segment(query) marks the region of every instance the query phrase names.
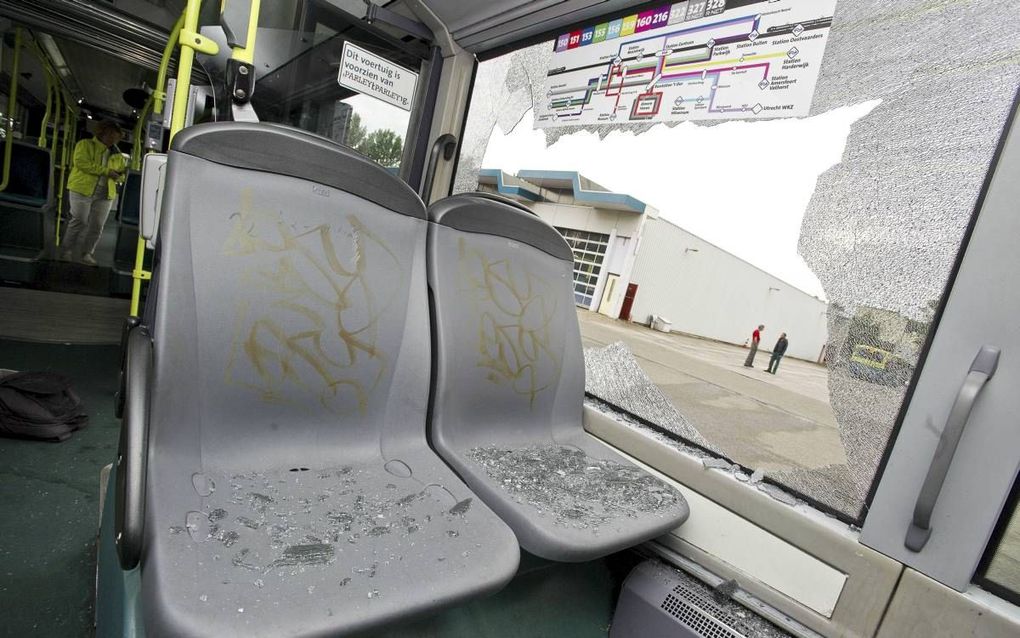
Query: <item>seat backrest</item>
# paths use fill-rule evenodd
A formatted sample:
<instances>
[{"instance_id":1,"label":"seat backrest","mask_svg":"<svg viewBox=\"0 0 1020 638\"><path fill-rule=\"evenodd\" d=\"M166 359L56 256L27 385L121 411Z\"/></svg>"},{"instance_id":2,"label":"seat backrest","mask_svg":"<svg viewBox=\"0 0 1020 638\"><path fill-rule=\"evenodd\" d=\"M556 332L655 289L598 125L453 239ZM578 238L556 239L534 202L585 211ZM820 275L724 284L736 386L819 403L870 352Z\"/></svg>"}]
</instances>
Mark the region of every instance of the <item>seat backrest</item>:
<instances>
[{"instance_id":1,"label":"seat backrest","mask_svg":"<svg viewBox=\"0 0 1020 638\"><path fill-rule=\"evenodd\" d=\"M7 188L0 193L0 202L8 202L36 208L41 208L51 201L52 166L50 150L31 143L13 141L9 181Z\"/></svg>"},{"instance_id":2,"label":"seat backrest","mask_svg":"<svg viewBox=\"0 0 1020 638\"><path fill-rule=\"evenodd\" d=\"M125 181L121 189L118 205L118 220L121 224L125 224L137 227L140 221L141 191L141 173L138 171L129 171L125 177Z\"/></svg>"},{"instance_id":3,"label":"seat backrest","mask_svg":"<svg viewBox=\"0 0 1020 638\"><path fill-rule=\"evenodd\" d=\"M461 447L500 442L550 441L555 434L580 428L584 388L583 356L572 288L573 256L568 245L555 229L525 209L489 198L470 194L448 197L430 207L429 254L429 281L432 294L436 365L430 436L442 447Z\"/></svg>"},{"instance_id":4,"label":"seat backrest","mask_svg":"<svg viewBox=\"0 0 1020 638\"><path fill-rule=\"evenodd\" d=\"M380 446L424 445L424 418L428 394L429 348L424 250L427 224L423 203L411 189L378 165L324 138L279 125L251 123L219 123L193 126L176 137L169 154L157 253L155 307L151 313L155 363L150 423L150 460L190 458L225 471L235 468L319 467L380 452Z\"/></svg>"}]
</instances>

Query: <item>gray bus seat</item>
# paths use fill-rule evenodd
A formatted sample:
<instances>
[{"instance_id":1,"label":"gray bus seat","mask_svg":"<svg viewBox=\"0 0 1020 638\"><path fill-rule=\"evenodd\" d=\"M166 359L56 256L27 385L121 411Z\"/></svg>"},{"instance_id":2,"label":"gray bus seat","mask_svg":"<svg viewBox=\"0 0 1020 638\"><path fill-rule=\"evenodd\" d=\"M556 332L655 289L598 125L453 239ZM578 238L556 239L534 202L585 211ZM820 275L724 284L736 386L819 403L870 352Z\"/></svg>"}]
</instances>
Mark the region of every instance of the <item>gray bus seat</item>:
<instances>
[{"instance_id":1,"label":"gray bus seat","mask_svg":"<svg viewBox=\"0 0 1020 638\"><path fill-rule=\"evenodd\" d=\"M572 291L573 256L568 245L552 227L530 212L487 198L466 194L447 198L431 205L428 256L430 289L432 296L436 364L429 435L435 450L456 470L472 490L512 527L523 549L550 560L581 561L603 556L661 535L686 520L689 508L680 493L634 465L583 431L584 361Z\"/></svg>"},{"instance_id":2,"label":"gray bus seat","mask_svg":"<svg viewBox=\"0 0 1020 638\"><path fill-rule=\"evenodd\" d=\"M39 147L33 143L13 141L9 181L4 191L0 191L0 258L21 262L37 260L45 247L45 212L52 201L52 166L49 149Z\"/></svg>"},{"instance_id":3,"label":"gray bus seat","mask_svg":"<svg viewBox=\"0 0 1020 638\"><path fill-rule=\"evenodd\" d=\"M154 279L142 325L129 336L125 419L118 471L118 553L125 568L140 564L145 630L147 636L331 636L359 632L496 591L513 577L520 552L510 528L480 502L429 447L425 433L430 369L430 348L425 261L427 223L425 207L411 189L376 164L327 140L286 126L252 123L219 123L193 126L175 137L169 156Z\"/></svg>"}]
</instances>

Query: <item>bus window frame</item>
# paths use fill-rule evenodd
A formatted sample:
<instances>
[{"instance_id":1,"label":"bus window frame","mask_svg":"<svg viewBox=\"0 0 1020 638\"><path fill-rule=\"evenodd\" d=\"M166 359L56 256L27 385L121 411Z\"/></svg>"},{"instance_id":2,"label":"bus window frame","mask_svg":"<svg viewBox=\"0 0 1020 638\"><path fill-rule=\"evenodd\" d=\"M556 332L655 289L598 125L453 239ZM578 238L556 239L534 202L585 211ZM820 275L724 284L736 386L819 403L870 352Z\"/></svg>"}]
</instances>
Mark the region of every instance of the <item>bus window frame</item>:
<instances>
[{"instance_id":1,"label":"bus window frame","mask_svg":"<svg viewBox=\"0 0 1020 638\"><path fill-rule=\"evenodd\" d=\"M351 41L362 46L367 45L359 39L359 31L378 41L369 44L388 47L419 59L418 80L410 109L407 127L403 134L404 145L397 175L418 193L420 188L426 165L432 119L435 112L435 104L442 71L442 56L434 42L426 42L416 38L406 41L374 24L365 21L363 17L325 1L305 0L309 9L302 17L301 23L293 27L294 33L313 33L316 25L323 25L335 33L323 42L337 39L342 42ZM311 46L301 51L298 56L315 47ZM372 95L355 91L355 95ZM402 62L389 60L397 65Z\"/></svg>"},{"instance_id":2,"label":"bus window frame","mask_svg":"<svg viewBox=\"0 0 1020 638\"><path fill-rule=\"evenodd\" d=\"M865 497L856 515L847 514L791 487L765 478L764 481L780 488L818 511L834 517L841 522L858 529L864 526L904 421L908 409L913 399L915 388L926 361L964 257L969 247L972 234L1005 143L1009 127L1007 119L1007 126L1002 132L986 169L982 183L957 249L928 331L908 379L905 392ZM643 9L658 7L662 3L648 2L597 16L589 16L580 21L556 27L536 35L476 53L475 60L465 99L463 116L460 127L459 142L453 162L453 166L446 192L452 194L455 186L467 125L470 117L479 65L494 58L511 54L527 47L545 43L554 46L556 35L596 22L611 20L638 12ZM702 448L680 436L648 422L616 406L611 407L687 446ZM1020 91L1009 109L1014 114L1020 107ZM731 461L717 452L711 451L712 456ZM586 392L586 397L606 401ZM733 463L749 473L752 469Z\"/></svg>"}]
</instances>

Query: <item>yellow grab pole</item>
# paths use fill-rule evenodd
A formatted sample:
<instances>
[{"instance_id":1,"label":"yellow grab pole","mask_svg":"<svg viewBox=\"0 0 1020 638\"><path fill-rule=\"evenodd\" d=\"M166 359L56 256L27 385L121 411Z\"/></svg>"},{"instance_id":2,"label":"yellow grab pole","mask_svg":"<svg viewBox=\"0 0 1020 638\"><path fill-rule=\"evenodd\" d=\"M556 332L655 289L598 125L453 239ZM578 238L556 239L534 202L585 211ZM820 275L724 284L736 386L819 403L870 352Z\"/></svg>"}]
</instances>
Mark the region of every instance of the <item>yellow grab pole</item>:
<instances>
[{"instance_id":1,"label":"yellow grab pole","mask_svg":"<svg viewBox=\"0 0 1020 638\"><path fill-rule=\"evenodd\" d=\"M153 114L162 115L167 96L165 91L170 60L172 56L172 53L180 38L180 34L184 24L185 15L183 12L172 28L169 39L163 53L158 73L156 85L153 95Z\"/></svg>"},{"instance_id":2,"label":"yellow grab pole","mask_svg":"<svg viewBox=\"0 0 1020 638\"><path fill-rule=\"evenodd\" d=\"M247 30L247 35L244 47L233 47L231 55L232 59L248 64L254 64L254 59L255 45L260 9L260 0L246 0L250 2L249 22L246 26ZM221 0L221 15L225 10L228 0Z\"/></svg>"},{"instance_id":3,"label":"yellow grab pole","mask_svg":"<svg viewBox=\"0 0 1020 638\"><path fill-rule=\"evenodd\" d=\"M180 49L170 131L170 143L173 138L185 126L190 90L190 80L196 51L210 55L215 55L219 49L216 43L198 33L198 23L201 0L188 0L185 10L185 16L179 39Z\"/></svg>"},{"instance_id":4,"label":"yellow grab pole","mask_svg":"<svg viewBox=\"0 0 1020 638\"><path fill-rule=\"evenodd\" d=\"M61 242L60 227L62 217L64 196L66 189L65 182L66 170L69 159L69 156L74 156L71 147L73 144L73 130L75 123L74 112L69 99L65 103L65 118L63 134L63 139L61 151L60 178L58 186L56 227L55 244L59 247Z\"/></svg>"},{"instance_id":5,"label":"yellow grab pole","mask_svg":"<svg viewBox=\"0 0 1020 638\"><path fill-rule=\"evenodd\" d=\"M52 65L44 50L39 45L34 39L29 42L30 48L38 60L46 75L47 93L47 99L46 110L43 117L38 142L39 147L47 147L47 133L50 117L53 116L53 134L52 138L51 155L55 158L59 135L59 130L62 108L62 86L59 75Z\"/></svg>"},{"instance_id":6,"label":"yellow grab pole","mask_svg":"<svg viewBox=\"0 0 1020 638\"><path fill-rule=\"evenodd\" d=\"M60 135L61 114L64 108L61 97L61 87L58 80L55 92L54 125L50 152L51 158L54 168L56 168L59 161L62 165L62 160L58 160L57 155L58 139ZM57 202L56 211L55 238L55 245L59 246L59 239L61 207L60 202L64 186L61 179L55 186ZM55 169L53 174L56 175Z\"/></svg>"},{"instance_id":7,"label":"yellow grab pole","mask_svg":"<svg viewBox=\"0 0 1020 638\"><path fill-rule=\"evenodd\" d=\"M162 114L166 97L165 88L169 62L176 42L181 46L177 69L177 74L170 131L170 142L176 133L184 127L190 87L190 81L195 51L214 56L218 51L218 44L198 33L198 23L201 0L187 0L187 4L182 15L174 25L163 54L155 91L153 95L153 113ZM135 265L132 274L132 292L130 310L131 316L138 316L140 307L141 285L143 280L151 279L151 272L144 270L145 239L139 234L136 250Z\"/></svg>"},{"instance_id":8,"label":"yellow grab pole","mask_svg":"<svg viewBox=\"0 0 1020 638\"><path fill-rule=\"evenodd\" d=\"M29 42L29 47L38 60L45 74L47 94L47 99L45 112L41 122L40 131L38 138L38 146L45 148L47 144L47 131L51 115L56 114L56 121L59 121L60 99L60 93L61 87L58 76L43 51L34 39ZM56 130L57 124L54 123L54 139L57 135ZM56 106L52 106L55 98Z\"/></svg>"},{"instance_id":9,"label":"yellow grab pole","mask_svg":"<svg viewBox=\"0 0 1020 638\"><path fill-rule=\"evenodd\" d=\"M131 169L136 171L141 169L141 164L142 144L141 142L147 118L153 102L152 96L150 96L141 110L138 114L138 119L133 131L133 142L131 160Z\"/></svg>"},{"instance_id":10,"label":"yellow grab pole","mask_svg":"<svg viewBox=\"0 0 1020 638\"><path fill-rule=\"evenodd\" d=\"M47 129L53 105L53 97L54 89L52 76L45 68L44 62L44 72L46 76L47 99L45 111L40 126L40 132L38 138L38 146L43 148L47 147Z\"/></svg>"},{"instance_id":11,"label":"yellow grab pole","mask_svg":"<svg viewBox=\"0 0 1020 638\"><path fill-rule=\"evenodd\" d=\"M173 51L177 45L184 22L185 16L183 12L172 28L161 59L155 88L149 98L140 114L134 131L135 139L133 162L133 170L140 170L142 150L141 145L141 140L145 130L145 124L149 114L162 115L163 107L167 96L165 90L169 66Z\"/></svg>"},{"instance_id":12,"label":"yellow grab pole","mask_svg":"<svg viewBox=\"0 0 1020 638\"><path fill-rule=\"evenodd\" d=\"M14 119L17 107L17 97L22 30L19 26L15 32L15 41L13 54L10 85L7 108L5 127L5 141L3 165L3 176L0 182L0 191L5 190L9 184L10 179L10 168L13 146L13 139Z\"/></svg>"},{"instance_id":13,"label":"yellow grab pole","mask_svg":"<svg viewBox=\"0 0 1020 638\"><path fill-rule=\"evenodd\" d=\"M56 163L56 153L59 135L61 119L61 113L63 108L61 96L61 88L58 82L54 92L55 102L53 118L53 124L54 128L51 143L51 156Z\"/></svg>"}]
</instances>

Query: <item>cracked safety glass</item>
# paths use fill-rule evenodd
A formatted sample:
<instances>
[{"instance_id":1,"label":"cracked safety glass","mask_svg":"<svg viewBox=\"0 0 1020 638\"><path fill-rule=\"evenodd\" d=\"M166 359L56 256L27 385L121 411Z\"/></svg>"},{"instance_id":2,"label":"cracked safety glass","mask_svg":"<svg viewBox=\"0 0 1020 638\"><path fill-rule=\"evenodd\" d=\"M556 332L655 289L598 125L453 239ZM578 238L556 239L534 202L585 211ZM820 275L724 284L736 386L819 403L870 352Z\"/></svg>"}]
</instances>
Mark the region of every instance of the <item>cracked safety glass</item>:
<instances>
[{"instance_id":1,"label":"cracked safety glass","mask_svg":"<svg viewBox=\"0 0 1020 638\"><path fill-rule=\"evenodd\" d=\"M808 502L849 522L858 522L913 376L1020 78L1020 46L1009 32L1020 3L842 2L809 3L830 13L783 23L756 3L734 3L712 15L680 16L679 4L660 16L600 22L479 64L453 190L499 192L529 207L562 234L575 253L574 292L587 361L586 389L591 400L636 428L722 459L714 464L766 489Z\"/></svg>"}]
</instances>

